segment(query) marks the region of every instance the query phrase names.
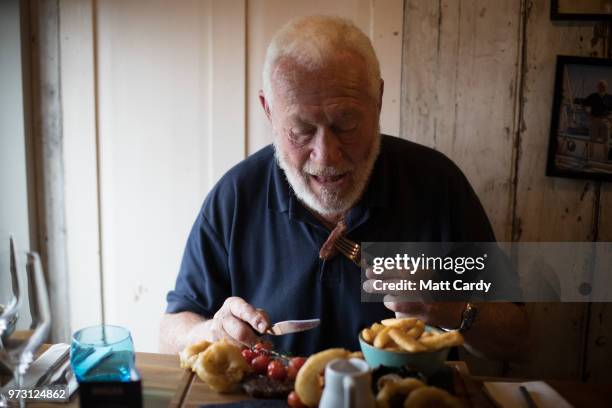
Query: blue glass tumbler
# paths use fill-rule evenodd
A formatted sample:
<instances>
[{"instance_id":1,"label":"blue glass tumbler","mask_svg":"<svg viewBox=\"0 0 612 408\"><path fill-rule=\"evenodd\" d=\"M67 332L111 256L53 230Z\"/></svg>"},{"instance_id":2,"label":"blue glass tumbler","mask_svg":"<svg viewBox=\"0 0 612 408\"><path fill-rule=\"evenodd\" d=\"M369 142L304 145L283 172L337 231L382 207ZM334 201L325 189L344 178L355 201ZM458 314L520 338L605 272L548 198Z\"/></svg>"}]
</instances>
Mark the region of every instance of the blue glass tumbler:
<instances>
[{"instance_id":1,"label":"blue glass tumbler","mask_svg":"<svg viewBox=\"0 0 612 408\"><path fill-rule=\"evenodd\" d=\"M110 325L104 325L84 328L74 333L72 338L70 359L72 368L78 382L130 382L135 366L135 358L133 342L129 331L123 327Z\"/></svg>"}]
</instances>

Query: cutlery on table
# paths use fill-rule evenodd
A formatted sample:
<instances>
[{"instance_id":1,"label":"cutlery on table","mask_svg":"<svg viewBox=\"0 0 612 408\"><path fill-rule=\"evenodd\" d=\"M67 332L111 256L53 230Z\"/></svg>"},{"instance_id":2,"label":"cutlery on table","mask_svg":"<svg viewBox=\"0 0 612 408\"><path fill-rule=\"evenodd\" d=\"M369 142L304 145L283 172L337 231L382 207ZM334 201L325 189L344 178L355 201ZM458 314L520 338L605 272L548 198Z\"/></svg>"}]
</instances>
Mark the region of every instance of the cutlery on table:
<instances>
[{"instance_id":1,"label":"cutlery on table","mask_svg":"<svg viewBox=\"0 0 612 408\"><path fill-rule=\"evenodd\" d=\"M34 388L39 388L44 385L48 383L49 381L58 370L60 368L68 361L70 354L70 350L67 346L64 352L62 352L55 362L50 365L45 372L37 381L34 386Z\"/></svg>"},{"instance_id":2,"label":"cutlery on table","mask_svg":"<svg viewBox=\"0 0 612 408\"><path fill-rule=\"evenodd\" d=\"M278 322L272 325L265 333L272 335L283 335L291 333L301 332L315 328L320 325L320 319L310 319L306 320L290 320Z\"/></svg>"},{"instance_id":3,"label":"cutlery on table","mask_svg":"<svg viewBox=\"0 0 612 408\"><path fill-rule=\"evenodd\" d=\"M529 408L538 408L535 402L531 396L531 395L525 386L522 385L518 387L521 394L525 400Z\"/></svg>"}]
</instances>

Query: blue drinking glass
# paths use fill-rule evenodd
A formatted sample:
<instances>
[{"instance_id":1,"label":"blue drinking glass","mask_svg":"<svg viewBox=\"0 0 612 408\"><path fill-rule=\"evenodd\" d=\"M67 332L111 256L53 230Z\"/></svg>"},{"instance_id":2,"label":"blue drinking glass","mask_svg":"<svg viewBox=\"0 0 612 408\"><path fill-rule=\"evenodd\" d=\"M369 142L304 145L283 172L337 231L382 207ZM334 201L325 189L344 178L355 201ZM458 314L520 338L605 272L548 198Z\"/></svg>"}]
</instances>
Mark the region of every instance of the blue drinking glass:
<instances>
[{"instance_id":1,"label":"blue drinking glass","mask_svg":"<svg viewBox=\"0 0 612 408\"><path fill-rule=\"evenodd\" d=\"M129 331L123 327L110 325L88 327L77 331L72 338L70 359L72 368L78 382L107 382L111 381L126 382L131 380L135 366L135 358L133 342Z\"/></svg>"}]
</instances>

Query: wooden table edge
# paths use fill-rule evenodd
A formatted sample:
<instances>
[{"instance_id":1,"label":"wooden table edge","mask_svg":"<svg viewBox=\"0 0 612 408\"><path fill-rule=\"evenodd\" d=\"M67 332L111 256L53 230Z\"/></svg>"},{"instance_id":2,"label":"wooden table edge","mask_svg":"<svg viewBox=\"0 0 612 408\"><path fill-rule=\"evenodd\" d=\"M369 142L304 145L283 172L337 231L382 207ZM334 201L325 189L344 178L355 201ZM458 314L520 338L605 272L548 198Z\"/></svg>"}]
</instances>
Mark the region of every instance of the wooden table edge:
<instances>
[{"instance_id":1,"label":"wooden table edge","mask_svg":"<svg viewBox=\"0 0 612 408\"><path fill-rule=\"evenodd\" d=\"M169 405L169 408L179 408L183 407L184 402L186 398L194 380L195 375L193 371L189 370L185 370L177 386L176 391Z\"/></svg>"}]
</instances>

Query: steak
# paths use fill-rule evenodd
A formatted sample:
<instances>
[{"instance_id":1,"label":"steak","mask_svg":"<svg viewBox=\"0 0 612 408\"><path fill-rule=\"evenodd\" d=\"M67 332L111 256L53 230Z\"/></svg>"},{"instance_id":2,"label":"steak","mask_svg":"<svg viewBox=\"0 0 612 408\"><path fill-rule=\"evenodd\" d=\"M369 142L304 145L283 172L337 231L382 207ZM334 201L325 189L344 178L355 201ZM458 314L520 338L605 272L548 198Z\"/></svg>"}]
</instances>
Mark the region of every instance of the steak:
<instances>
[{"instance_id":1,"label":"steak","mask_svg":"<svg viewBox=\"0 0 612 408\"><path fill-rule=\"evenodd\" d=\"M242 383L242 388L249 396L256 398L286 398L290 392L294 389L294 381L287 379L283 381L272 380L266 376L260 375L249 375Z\"/></svg>"}]
</instances>

